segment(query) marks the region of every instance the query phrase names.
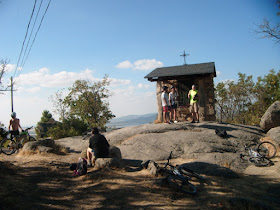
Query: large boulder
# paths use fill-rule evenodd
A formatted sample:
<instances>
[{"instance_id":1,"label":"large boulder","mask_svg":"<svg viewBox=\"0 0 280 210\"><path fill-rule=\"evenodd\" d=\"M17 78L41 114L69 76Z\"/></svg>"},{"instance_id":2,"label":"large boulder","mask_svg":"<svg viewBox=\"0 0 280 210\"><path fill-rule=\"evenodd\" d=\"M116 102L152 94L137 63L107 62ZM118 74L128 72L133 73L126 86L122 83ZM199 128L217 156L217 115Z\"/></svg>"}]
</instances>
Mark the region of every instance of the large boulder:
<instances>
[{"instance_id":1,"label":"large boulder","mask_svg":"<svg viewBox=\"0 0 280 210\"><path fill-rule=\"evenodd\" d=\"M110 146L109 151L109 157L112 158L121 160L122 158L121 150L118 147L114 146ZM82 158L87 158L87 149L83 149L85 150L82 150L81 155Z\"/></svg>"},{"instance_id":2,"label":"large boulder","mask_svg":"<svg viewBox=\"0 0 280 210\"><path fill-rule=\"evenodd\" d=\"M248 166L249 161L240 163L240 154L245 152L244 145L257 144L264 135L263 131L260 127L244 125L236 125L213 122L191 123L185 122L181 122L176 124L149 124L123 128L109 133L106 136L111 145L115 145L121 150L122 158L128 160L143 161L152 160L156 162L166 160L172 150L172 158L193 159L197 161L210 163L219 165L223 167L227 167L232 170L239 172L244 170ZM216 129L225 130L228 134L227 138L220 138L215 132Z\"/></svg>"},{"instance_id":3,"label":"large boulder","mask_svg":"<svg viewBox=\"0 0 280 210\"><path fill-rule=\"evenodd\" d=\"M280 126L280 101L276 101L270 106L262 117L260 123L260 127L266 132L267 132L272 128L279 126Z\"/></svg>"},{"instance_id":4,"label":"large boulder","mask_svg":"<svg viewBox=\"0 0 280 210\"><path fill-rule=\"evenodd\" d=\"M55 144L55 141L51 139L42 139L42 140L27 142L23 147L21 153L39 152L46 153L56 153L60 151L62 147L59 145Z\"/></svg>"},{"instance_id":5,"label":"large boulder","mask_svg":"<svg viewBox=\"0 0 280 210\"><path fill-rule=\"evenodd\" d=\"M278 147L280 146L280 126L270 129L268 133L267 132L268 137L269 137L275 142Z\"/></svg>"}]
</instances>

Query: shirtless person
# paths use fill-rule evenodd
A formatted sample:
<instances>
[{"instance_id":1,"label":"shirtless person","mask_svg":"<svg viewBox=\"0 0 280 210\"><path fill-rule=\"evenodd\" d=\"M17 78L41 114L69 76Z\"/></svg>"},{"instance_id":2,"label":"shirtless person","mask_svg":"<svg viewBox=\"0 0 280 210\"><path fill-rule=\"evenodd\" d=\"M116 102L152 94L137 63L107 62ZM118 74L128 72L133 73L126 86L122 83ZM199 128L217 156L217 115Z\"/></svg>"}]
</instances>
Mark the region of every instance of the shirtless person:
<instances>
[{"instance_id":1,"label":"shirtless person","mask_svg":"<svg viewBox=\"0 0 280 210\"><path fill-rule=\"evenodd\" d=\"M11 115L12 119L10 120L9 127L9 132L10 132L12 136L16 136L19 135L19 127L23 132L23 130L20 124L20 120L17 118L16 117L16 113L14 112L13 111ZM11 129L12 126L12 131Z\"/></svg>"}]
</instances>

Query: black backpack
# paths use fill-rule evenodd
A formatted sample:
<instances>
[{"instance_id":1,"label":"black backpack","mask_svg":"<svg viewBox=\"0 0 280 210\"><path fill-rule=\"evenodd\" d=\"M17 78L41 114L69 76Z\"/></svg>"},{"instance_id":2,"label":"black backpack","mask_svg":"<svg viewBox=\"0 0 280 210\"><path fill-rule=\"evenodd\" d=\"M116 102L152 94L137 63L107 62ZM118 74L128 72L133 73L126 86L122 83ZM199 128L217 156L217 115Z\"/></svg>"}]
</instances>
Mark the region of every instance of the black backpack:
<instances>
[{"instance_id":1,"label":"black backpack","mask_svg":"<svg viewBox=\"0 0 280 210\"><path fill-rule=\"evenodd\" d=\"M81 156L78 160L78 162L76 163L71 164L70 167L71 170L74 170L75 173L74 176L79 176L87 174L87 160L85 158L81 158Z\"/></svg>"},{"instance_id":2,"label":"black backpack","mask_svg":"<svg viewBox=\"0 0 280 210\"><path fill-rule=\"evenodd\" d=\"M219 136L223 138L227 138L228 136L227 132L226 131L219 128L216 128L215 131L215 133Z\"/></svg>"}]
</instances>

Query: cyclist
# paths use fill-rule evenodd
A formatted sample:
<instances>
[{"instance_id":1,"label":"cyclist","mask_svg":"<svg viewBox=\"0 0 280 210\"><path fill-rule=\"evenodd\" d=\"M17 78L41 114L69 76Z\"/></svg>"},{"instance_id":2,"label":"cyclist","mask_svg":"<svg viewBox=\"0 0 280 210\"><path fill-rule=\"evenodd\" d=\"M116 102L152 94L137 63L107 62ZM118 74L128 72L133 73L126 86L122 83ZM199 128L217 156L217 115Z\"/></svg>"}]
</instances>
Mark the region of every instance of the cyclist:
<instances>
[{"instance_id":1,"label":"cyclist","mask_svg":"<svg viewBox=\"0 0 280 210\"><path fill-rule=\"evenodd\" d=\"M11 134L11 138L12 136L16 136L19 135L19 128L20 128L22 132L23 130L20 124L20 120L17 118L16 117L16 113L14 112L13 111L11 115L12 119L10 120L9 127L8 129ZM12 126L12 131L11 129Z\"/></svg>"},{"instance_id":2,"label":"cyclist","mask_svg":"<svg viewBox=\"0 0 280 210\"><path fill-rule=\"evenodd\" d=\"M199 119L198 106L198 90L196 90L196 86L194 85L192 85L192 89L190 90L188 94L188 98L190 98L190 108L191 108L190 110L192 114L192 119L193 117L192 123L195 123L195 116L196 114L197 122L198 123L199 123Z\"/></svg>"}]
</instances>

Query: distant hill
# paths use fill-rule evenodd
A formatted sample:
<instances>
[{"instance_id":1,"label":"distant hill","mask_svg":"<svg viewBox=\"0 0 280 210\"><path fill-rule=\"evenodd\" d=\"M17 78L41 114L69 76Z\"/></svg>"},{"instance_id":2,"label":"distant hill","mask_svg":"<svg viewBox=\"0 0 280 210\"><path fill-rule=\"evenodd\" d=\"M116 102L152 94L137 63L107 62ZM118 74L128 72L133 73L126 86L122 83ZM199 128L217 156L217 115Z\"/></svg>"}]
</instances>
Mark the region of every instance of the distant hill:
<instances>
[{"instance_id":1,"label":"distant hill","mask_svg":"<svg viewBox=\"0 0 280 210\"><path fill-rule=\"evenodd\" d=\"M106 124L109 127L114 127L119 128L131 126L140 125L144 124L153 123L154 121L157 117L157 113L149 113L151 114L137 115L131 115L115 118L113 118L110 122Z\"/></svg>"}]
</instances>

